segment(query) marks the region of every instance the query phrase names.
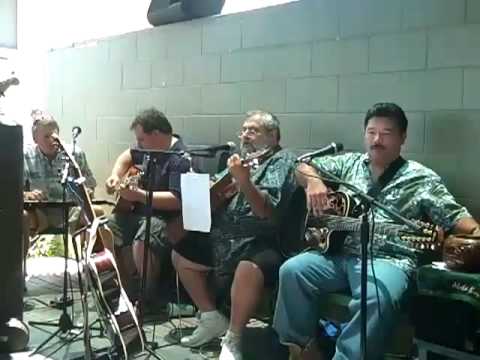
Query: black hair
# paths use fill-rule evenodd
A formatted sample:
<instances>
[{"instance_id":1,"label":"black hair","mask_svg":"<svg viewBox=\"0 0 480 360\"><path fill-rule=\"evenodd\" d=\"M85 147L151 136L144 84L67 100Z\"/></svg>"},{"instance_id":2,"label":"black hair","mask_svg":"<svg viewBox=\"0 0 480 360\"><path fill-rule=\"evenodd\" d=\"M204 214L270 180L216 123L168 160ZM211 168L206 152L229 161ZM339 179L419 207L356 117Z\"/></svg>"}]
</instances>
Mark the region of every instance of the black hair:
<instances>
[{"instance_id":1,"label":"black hair","mask_svg":"<svg viewBox=\"0 0 480 360\"><path fill-rule=\"evenodd\" d=\"M390 119L395 122L397 126L403 134L407 131L408 125L408 120L402 108L396 104L387 102L383 102L374 104L367 112L365 116L364 123L364 130L367 126L369 121L372 117L385 117Z\"/></svg>"},{"instance_id":2,"label":"black hair","mask_svg":"<svg viewBox=\"0 0 480 360\"><path fill-rule=\"evenodd\" d=\"M131 124L130 129L133 130L137 126L141 126L144 132L148 134L152 133L155 129L162 133L168 135L172 135L172 127L170 123L164 113L152 107L144 110L139 113L135 118Z\"/></svg>"}]
</instances>

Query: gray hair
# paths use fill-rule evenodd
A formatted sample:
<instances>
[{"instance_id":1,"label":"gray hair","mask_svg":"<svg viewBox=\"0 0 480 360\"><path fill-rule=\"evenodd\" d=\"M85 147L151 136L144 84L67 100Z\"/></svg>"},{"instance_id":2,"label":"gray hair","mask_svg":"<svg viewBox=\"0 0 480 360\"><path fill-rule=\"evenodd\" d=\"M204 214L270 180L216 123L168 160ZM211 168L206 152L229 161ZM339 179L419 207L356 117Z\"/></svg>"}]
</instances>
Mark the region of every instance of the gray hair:
<instances>
[{"instance_id":1,"label":"gray hair","mask_svg":"<svg viewBox=\"0 0 480 360\"><path fill-rule=\"evenodd\" d=\"M246 112L246 120L251 120L256 121L269 132L276 131L276 139L278 143L280 140L280 122L276 116L272 113L266 111L260 110L254 110Z\"/></svg>"},{"instance_id":2,"label":"gray hair","mask_svg":"<svg viewBox=\"0 0 480 360\"><path fill-rule=\"evenodd\" d=\"M57 122L53 117L52 115L40 110L36 109L32 111L31 115L33 119L32 131L32 135L34 138L38 128L43 127L41 128L50 127L54 129L58 132L59 132L59 126Z\"/></svg>"}]
</instances>

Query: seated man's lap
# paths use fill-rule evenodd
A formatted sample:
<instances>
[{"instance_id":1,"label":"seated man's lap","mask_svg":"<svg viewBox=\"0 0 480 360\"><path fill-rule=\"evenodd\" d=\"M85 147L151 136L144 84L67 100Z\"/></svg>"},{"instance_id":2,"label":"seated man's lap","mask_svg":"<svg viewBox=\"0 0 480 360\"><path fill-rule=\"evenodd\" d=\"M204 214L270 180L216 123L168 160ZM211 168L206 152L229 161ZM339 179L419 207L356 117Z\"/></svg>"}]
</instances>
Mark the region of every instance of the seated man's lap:
<instances>
[{"instance_id":1,"label":"seated man's lap","mask_svg":"<svg viewBox=\"0 0 480 360\"><path fill-rule=\"evenodd\" d=\"M124 247L131 246L136 241L144 241L146 237L146 219L144 215L132 213L112 213L109 217L108 225L113 234L115 246L118 247ZM163 255L166 251L170 250L171 246L168 240L166 232L166 224L165 220L154 215L151 219L149 246L152 252L158 255Z\"/></svg>"}]
</instances>

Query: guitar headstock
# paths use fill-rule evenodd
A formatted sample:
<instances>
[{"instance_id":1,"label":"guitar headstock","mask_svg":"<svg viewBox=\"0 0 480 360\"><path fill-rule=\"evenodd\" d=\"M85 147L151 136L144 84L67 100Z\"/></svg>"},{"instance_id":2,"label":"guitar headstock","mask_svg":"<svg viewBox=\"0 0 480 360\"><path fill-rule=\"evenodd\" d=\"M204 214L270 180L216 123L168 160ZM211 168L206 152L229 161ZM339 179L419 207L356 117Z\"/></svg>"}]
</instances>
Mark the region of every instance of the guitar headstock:
<instances>
[{"instance_id":1,"label":"guitar headstock","mask_svg":"<svg viewBox=\"0 0 480 360\"><path fill-rule=\"evenodd\" d=\"M406 241L409 245L418 250L439 251L442 247L443 243L434 224L429 223L421 221L414 221L420 227L420 231L415 231L403 230L398 233L401 240Z\"/></svg>"}]
</instances>

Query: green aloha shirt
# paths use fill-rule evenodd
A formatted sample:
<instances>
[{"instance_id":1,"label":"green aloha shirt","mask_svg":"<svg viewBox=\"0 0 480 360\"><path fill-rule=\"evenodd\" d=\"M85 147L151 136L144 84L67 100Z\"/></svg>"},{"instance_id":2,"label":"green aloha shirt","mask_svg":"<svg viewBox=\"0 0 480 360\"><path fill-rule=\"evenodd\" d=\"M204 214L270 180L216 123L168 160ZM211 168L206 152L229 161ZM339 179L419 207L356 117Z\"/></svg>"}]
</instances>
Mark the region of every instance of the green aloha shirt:
<instances>
[{"instance_id":1,"label":"green aloha shirt","mask_svg":"<svg viewBox=\"0 0 480 360\"><path fill-rule=\"evenodd\" d=\"M45 193L49 201L61 201L63 197L63 188L60 182L65 162L63 154L60 151L53 160L49 160L40 150L38 145L32 145L24 149L24 183L26 184L28 179L30 190L38 189ZM96 185L96 181L88 165L85 153L77 146L75 150L74 157L85 180L85 186L90 189L94 189ZM67 199L71 199L71 194L67 191ZM67 145L67 151L71 151L72 147Z\"/></svg>"},{"instance_id":2,"label":"green aloha shirt","mask_svg":"<svg viewBox=\"0 0 480 360\"><path fill-rule=\"evenodd\" d=\"M215 214L210 235L214 242L215 265L217 269L222 268L231 270L240 256L253 252L264 244L275 247L275 242L280 222L285 219L289 200L296 187L294 172L295 156L291 151L283 149L278 151L256 168L251 170L251 179L255 186L266 195L273 208L274 216L270 219L260 218L254 214L249 203L242 192L237 193L228 204L224 211L220 211ZM214 180L224 176L227 170L215 175Z\"/></svg>"},{"instance_id":3,"label":"green aloha shirt","mask_svg":"<svg viewBox=\"0 0 480 360\"><path fill-rule=\"evenodd\" d=\"M447 231L451 230L459 219L472 216L465 207L457 203L438 175L432 170L415 161L407 160L403 166L399 169L391 181L384 187L376 198L381 203L388 207L396 210L405 217L412 220L427 220ZM347 153L336 156L330 156L313 159L314 165L333 174L342 180L351 183L366 193L374 185L369 165L368 154L356 153ZM376 257L392 261L409 272L418 266L422 251L414 248L398 236L382 236L376 235L373 242L369 246L369 250ZM344 254L360 255L361 246L358 235L347 237L344 247ZM375 208L373 212L375 224L393 221L385 211ZM340 190L352 195L351 191L340 185Z\"/></svg>"}]
</instances>

